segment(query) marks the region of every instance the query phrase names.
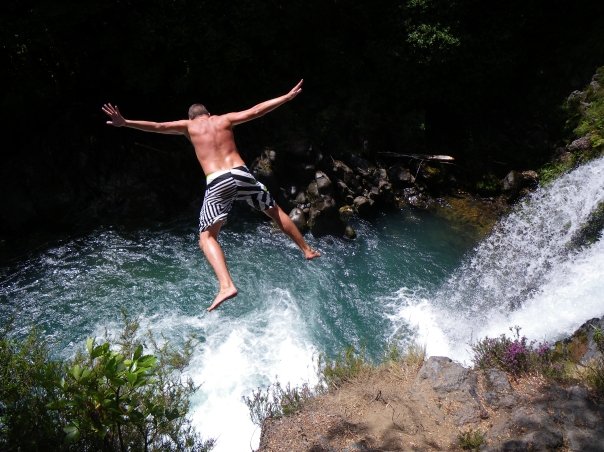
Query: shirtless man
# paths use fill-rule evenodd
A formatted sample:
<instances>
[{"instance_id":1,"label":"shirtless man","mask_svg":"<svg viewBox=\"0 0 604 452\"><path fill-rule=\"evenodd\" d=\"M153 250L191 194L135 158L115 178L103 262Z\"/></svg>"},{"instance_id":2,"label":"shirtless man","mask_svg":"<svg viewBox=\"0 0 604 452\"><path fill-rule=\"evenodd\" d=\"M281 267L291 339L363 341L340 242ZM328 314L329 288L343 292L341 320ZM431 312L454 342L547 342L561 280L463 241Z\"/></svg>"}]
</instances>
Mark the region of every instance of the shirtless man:
<instances>
[{"instance_id":1,"label":"shirtless man","mask_svg":"<svg viewBox=\"0 0 604 452\"><path fill-rule=\"evenodd\" d=\"M302 80L286 94L261 103L247 110L219 115L211 115L202 104L193 104L189 110L189 119L170 122L155 122L124 119L117 106L106 104L101 108L111 119L106 123L118 127L128 127L144 131L167 134L178 134L186 136L194 146L197 158L207 178L207 186L200 215L199 238L199 245L213 269L219 282L219 292L207 310L211 311L228 299L235 297L238 293L227 267L224 254L218 242L218 234L235 200L245 200L255 208L264 212L275 221L282 231L292 239L308 260L319 257L320 253L310 247L288 215L277 205L265 186L256 180L247 168L236 147L233 132L234 126L260 117L293 99L302 91Z\"/></svg>"}]
</instances>

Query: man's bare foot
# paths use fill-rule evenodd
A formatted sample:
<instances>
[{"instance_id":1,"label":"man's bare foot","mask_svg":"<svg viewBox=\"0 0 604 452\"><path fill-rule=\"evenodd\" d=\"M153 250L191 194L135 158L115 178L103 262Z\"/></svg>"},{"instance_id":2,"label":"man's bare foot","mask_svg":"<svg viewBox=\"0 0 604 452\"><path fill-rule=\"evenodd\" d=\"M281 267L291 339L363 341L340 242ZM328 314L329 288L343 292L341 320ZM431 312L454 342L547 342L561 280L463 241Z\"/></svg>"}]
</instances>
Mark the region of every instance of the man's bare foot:
<instances>
[{"instance_id":1,"label":"man's bare foot","mask_svg":"<svg viewBox=\"0 0 604 452\"><path fill-rule=\"evenodd\" d=\"M235 297L239 293L235 287L224 289L218 293L210 307L207 308L207 311L210 312L216 308L222 303L227 300Z\"/></svg>"},{"instance_id":2,"label":"man's bare foot","mask_svg":"<svg viewBox=\"0 0 604 452\"><path fill-rule=\"evenodd\" d=\"M309 250L304 252L305 257L307 260L311 260L313 259L321 256L321 254L317 251L313 249L309 249Z\"/></svg>"}]
</instances>

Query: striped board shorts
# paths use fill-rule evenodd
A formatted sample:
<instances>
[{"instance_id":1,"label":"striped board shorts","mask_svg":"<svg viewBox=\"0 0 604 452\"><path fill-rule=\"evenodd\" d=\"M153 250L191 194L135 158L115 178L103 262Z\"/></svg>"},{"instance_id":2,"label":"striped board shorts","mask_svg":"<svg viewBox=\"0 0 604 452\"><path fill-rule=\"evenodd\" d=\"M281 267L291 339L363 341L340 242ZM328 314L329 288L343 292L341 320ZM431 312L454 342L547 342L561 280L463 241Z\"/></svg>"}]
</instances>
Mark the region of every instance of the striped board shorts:
<instances>
[{"instance_id":1,"label":"striped board shorts","mask_svg":"<svg viewBox=\"0 0 604 452\"><path fill-rule=\"evenodd\" d=\"M255 209L263 211L276 205L274 200L264 184L257 181L245 165L233 168L215 172L207 176L207 185L200 214L199 231L203 232L215 223L226 218L235 200L240 201L244 200Z\"/></svg>"}]
</instances>

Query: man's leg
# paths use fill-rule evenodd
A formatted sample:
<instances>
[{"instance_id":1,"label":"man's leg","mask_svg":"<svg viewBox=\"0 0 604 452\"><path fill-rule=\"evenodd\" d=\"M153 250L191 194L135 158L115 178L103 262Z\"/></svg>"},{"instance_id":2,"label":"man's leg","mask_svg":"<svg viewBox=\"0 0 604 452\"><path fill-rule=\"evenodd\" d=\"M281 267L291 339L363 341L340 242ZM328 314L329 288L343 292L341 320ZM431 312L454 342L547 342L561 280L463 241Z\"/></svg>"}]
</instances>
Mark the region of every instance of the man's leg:
<instances>
[{"instance_id":1,"label":"man's leg","mask_svg":"<svg viewBox=\"0 0 604 452\"><path fill-rule=\"evenodd\" d=\"M215 273L219 283L219 292L216 296L213 302L207 310L211 311L217 307L226 300L236 296L238 292L233 282L227 267L225 257L223 251L218 242L218 234L224 221L218 221L212 225L206 230L200 233L199 245L205 256Z\"/></svg>"},{"instance_id":2,"label":"man's leg","mask_svg":"<svg viewBox=\"0 0 604 452\"><path fill-rule=\"evenodd\" d=\"M282 231L291 238L302 251L306 259L310 260L320 256L320 253L310 247L305 241L302 235L296 226L287 214L277 205L265 210L264 212L273 219Z\"/></svg>"}]
</instances>

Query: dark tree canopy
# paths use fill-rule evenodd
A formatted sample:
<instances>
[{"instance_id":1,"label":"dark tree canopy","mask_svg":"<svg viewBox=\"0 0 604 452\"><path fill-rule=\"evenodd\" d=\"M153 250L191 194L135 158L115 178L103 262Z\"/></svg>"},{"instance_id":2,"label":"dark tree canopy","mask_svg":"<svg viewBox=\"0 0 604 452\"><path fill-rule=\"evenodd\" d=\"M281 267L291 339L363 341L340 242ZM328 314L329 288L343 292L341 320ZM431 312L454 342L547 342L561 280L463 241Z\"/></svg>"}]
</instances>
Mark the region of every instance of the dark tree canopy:
<instances>
[{"instance_id":1,"label":"dark tree canopy","mask_svg":"<svg viewBox=\"0 0 604 452\"><path fill-rule=\"evenodd\" d=\"M73 222L83 210L98 209L88 215L120 215L122 207L138 197L148 197L149 204L165 195L172 201L156 211L162 216L189 203L202 175L184 140L109 129L99 109L103 101L117 102L126 116L134 119L171 120L185 117L189 104L201 101L214 113L244 108L287 91L301 77L305 78L304 95L272 115L238 130L238 141L246 158L253 158L265 145L286 148L290 142L305 141L334 156L344 152L428 152L452 154L475 171L535 166L543 162L564 132L559 106L571 91L584 85L604 59L603 3L595 1L541 0L524 1L430 0L368 1L334 0L235 0L227 2L200 0L88 0L84 3L71 0L11 0L1 6L0 26L4 87L1 114L7 143L2 167L3 233L15 232L25 225Z\"/></svg>"}]
</instances>

